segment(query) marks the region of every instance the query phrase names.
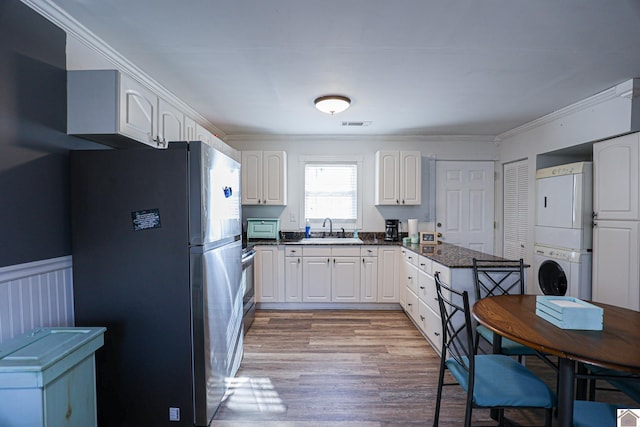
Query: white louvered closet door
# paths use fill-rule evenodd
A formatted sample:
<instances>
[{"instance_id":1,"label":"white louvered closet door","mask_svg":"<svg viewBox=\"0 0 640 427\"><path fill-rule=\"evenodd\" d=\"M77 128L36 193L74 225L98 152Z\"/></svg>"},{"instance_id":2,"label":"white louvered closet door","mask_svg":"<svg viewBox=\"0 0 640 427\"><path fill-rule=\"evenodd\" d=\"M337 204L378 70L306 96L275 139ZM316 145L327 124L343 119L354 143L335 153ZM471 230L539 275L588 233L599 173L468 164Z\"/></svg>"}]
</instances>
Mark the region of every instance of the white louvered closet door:
<instances>
[{"instance_id":1,"label":"white louvered closet door","mask_svg":"<svg viewBox=\"0 0 640 427\"><path fill-rule=\"evenodd\" d=\"M527 263L527 250L529 246L528 236L529 220L529 200L528 193L529 183L528 160L521 161L505 164L503 172L504 216L503 220L504 228L504 238L503 245L504 257L510 259L522 259Z\"/></svg>"}]
</instances>

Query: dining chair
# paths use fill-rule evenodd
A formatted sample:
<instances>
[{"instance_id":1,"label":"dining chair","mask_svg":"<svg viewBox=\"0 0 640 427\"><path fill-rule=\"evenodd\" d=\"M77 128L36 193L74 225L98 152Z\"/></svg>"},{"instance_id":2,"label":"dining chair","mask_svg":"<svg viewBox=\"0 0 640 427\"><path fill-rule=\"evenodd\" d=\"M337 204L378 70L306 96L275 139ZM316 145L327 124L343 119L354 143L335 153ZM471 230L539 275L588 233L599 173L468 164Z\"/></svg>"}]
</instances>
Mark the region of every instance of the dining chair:
<instances>
[{"instance_id":1,"label":"dining chair","mask_svg":"<svg viewBox=\"0 0 640 427\"><path fill-rule=\"evenodd\" d=\"M476 300L487 297L509 294L525 294L525 281L524 264L522 259L517 261L511 260L500 261L490 260L484 260L473 258L473 268L474 290ZM511 356L518 356L520 361L523 356L532 355L536 355L535 350L506 338L501 338L501 344L500 353ZM493 332L484 326L477 325L474 343L476 354L478 350L480 337L493 344Z\"/></svg>"},{"instance_id":2,"label":"dining chair","mask_svg":"<svg viewBox=\"0 0 640 427\"><path fill-rule=\"evenodd\" d=\"M498 409L498 422L504 426L504 408L545 408L545 427L551 427L552 410L556 402L556 396L543 381L527 368L509 356L498 354L475 354L474 339L467 291L458 291L442 283L439 273L434 274L441 317L443 338L436 404L433 427L438 427L443 385L459 384L466 392L465 427L469 427L471 423L472 409L476 407ZM452 384L444 384L444 377L447 369L457 382Z\"/></svg>"},{"instance_id":3,"label":"dining chair","mask_svg":"<svg viewBox=\"0 0 640 427\"><path fill-rule=\"evenodd\" d=\"M601 402L574 400L573 423L573 427L596 427L617 426L617 409L622 409L622 406Z\"/></svg>"},{"instance_id":4,"label":"dining chair","mask_svg":"<svg viewBox=\"0 0 640 427\"><path fill-rule=\"evenodd\" d=\"M630 373L601 367L593 365L586 365L587 373L584 377L589 380L589 400L594 401L597 388L597 380L606 381L616 390L625 394L636 402L640 404L640 375ZM606 390L610 390L608 387Z\"/></svg>"}]
</instances>

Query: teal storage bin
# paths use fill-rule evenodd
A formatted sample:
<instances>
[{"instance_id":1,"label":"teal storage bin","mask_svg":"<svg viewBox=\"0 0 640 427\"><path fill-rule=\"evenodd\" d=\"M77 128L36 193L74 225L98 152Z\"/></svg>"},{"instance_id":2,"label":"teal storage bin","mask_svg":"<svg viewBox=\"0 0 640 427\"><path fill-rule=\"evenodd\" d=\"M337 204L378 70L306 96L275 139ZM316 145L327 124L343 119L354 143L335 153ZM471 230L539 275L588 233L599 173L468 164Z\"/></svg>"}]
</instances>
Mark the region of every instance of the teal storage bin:
<instances>
[{"instance_id":1,"label":"teal storage bin","mask_svg":"<svg viewBox=\"0 0 640 427\"><path fill-rule=\"evenodd\" d=\"M104 343L104 326L90 328L41 328L15 338L0 345L0 426L5 427L71 426L86 427L96 426L95 353Z\"/></svg>"},{"instance_id":2,"label":"teal storage bin","mask_svg":"<svg viewBox=\"0 0 640 427\"><path fill-rule=\"evenodd\" d=\"M602 330L603 326L603 309L594 305L574 297L562 296L536 296L536 315L562 329L587 330Z\"/></svg>"}]
</instances>

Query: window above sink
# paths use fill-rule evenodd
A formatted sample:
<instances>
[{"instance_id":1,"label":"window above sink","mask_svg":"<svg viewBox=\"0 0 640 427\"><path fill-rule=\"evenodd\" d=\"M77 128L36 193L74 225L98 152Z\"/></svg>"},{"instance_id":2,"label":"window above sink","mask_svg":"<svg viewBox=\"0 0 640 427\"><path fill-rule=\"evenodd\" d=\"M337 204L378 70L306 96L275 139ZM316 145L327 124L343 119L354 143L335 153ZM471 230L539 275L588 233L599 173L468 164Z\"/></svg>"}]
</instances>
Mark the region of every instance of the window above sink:
<instances>
[{"instance_id":1,"label":"window above sink","mask_svg":"<svg viewBox=\"0 0 640 427\"><path fill-rule=\"evenodd\" d=\"M300 228L303 229L308 218L313 232L329 232L328 224L324 229L321 225L326 218L331 218L333 227L333 237L339 233L342 228L349 232L357 228L362 229L362 179L363 161L362 156L300 156L300 162L303 179L300 213Z\"/></svg>"}]
</instances>

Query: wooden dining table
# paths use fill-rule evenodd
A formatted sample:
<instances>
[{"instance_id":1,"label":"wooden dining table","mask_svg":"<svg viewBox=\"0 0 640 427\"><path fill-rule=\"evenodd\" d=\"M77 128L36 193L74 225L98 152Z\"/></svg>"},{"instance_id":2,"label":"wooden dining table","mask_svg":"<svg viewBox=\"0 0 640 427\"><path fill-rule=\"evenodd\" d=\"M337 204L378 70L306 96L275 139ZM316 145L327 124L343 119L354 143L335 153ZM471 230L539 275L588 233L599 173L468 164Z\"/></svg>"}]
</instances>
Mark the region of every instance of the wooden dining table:
<instances>
[{"instance_id":1,"label":"wooden dining table","mask_svg":"<svg viewBox=\"0 0 640 427\"><path fill-rule=\"evenodd\" d=\"M572 427L577 363L590 364L636 374L640 373L640 312L600 303L591 303L603 308L603 330L578 330L562 329L543 319L535 314L536 295L505 295L484 298L476 302L472 308L472 314L477 321L499 335L525 345L544 354L558 357L558 427Z\"/></svg>"}]
</instances>

